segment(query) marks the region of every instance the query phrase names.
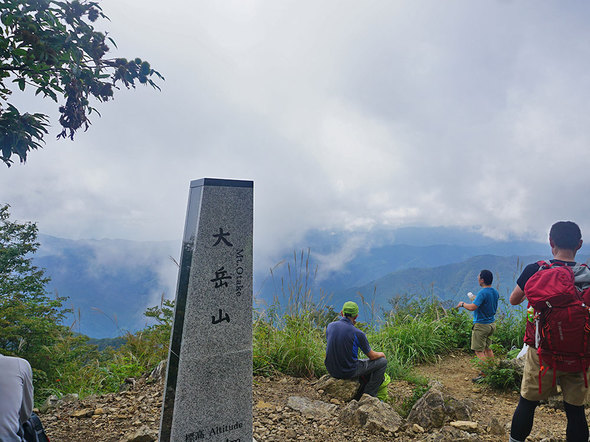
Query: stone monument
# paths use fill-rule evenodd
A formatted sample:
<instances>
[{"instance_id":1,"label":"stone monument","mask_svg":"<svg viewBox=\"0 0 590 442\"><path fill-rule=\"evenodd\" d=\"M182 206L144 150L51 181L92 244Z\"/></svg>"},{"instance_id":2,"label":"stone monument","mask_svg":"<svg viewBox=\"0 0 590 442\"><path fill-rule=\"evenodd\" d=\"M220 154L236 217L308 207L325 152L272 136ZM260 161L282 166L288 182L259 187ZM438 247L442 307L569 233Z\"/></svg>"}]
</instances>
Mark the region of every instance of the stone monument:
<instances>
[{"instance_id":1,"label":"stone monument","mask_svg":"<svg viewBox=\"0 0 590 442\"><path fill-rule=\"evenodd\" d=\"M159 437L160 442L194 442L198 441L241 442L252 441L252 293L253 217L253 182L204 178L191 182L182 248L173 326L170 347Z\"/></svg>"}]
</instances>

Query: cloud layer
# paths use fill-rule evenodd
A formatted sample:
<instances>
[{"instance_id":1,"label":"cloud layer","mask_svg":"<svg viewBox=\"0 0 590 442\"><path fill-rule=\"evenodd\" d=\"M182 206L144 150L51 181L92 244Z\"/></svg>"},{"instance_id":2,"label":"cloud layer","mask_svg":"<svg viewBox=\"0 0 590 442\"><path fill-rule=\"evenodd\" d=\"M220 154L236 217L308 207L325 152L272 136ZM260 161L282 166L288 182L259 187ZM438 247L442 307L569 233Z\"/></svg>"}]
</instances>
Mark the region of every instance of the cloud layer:
<instances>
[{"instance_id":1,"label":"cloud layer","mask_svg":"<svg viewBox=\"0 0 590 442\"><path fill-rule=\"evenodd\" d=\"M583 230L590 231L590 206L585 203L590 163L590 33L586 20L590 6L578 0L567 4L500 1L289 2L104 0L101 7L112 20L102 25L118 43L117 55L147 58L166 78L160 93L143 88L120 92L113 102L97 105L102 115L73 143L48 137L45 149L31 154L29 162L0 172L1 199L11 204L14 217L37 221L42 232L68 238L120 238L146 240L174 240L181 237L190 180L205 177L252 179L255 183L255 259L264 266L269 267L279 251L298 241L310 229L362 232L410 225L475 226L492 237L521 236L544 238L551 222L560 219L578 220ZM48 105L29 100L30 111L45 110Z\"/></svg>"}]
</instances>

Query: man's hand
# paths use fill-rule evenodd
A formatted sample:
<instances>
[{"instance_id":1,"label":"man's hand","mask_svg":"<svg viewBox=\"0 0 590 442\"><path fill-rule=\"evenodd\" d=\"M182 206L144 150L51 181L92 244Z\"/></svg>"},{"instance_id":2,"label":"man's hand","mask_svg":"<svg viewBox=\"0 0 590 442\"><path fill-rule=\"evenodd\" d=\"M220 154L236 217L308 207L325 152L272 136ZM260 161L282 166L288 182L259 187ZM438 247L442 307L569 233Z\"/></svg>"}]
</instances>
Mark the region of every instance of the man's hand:
<instances>
[{"instance_id":1,"label":"man's hand","mask_svg":"<svg viewBox=\"0 0 590 442\"><path fill-rule=\"evenodd\" d=\"M509 302L513 305L517 305L523 302L525 298L525 294L523 290L517 285L516 285L509 298Z\"/></svg>"},{"instance_id":2,"label":"man's hand","mask_svg":"<svg viewBox=\"0 0 590 442\"><path fill-rule=\"evenodd\" d=\"M455 308L459 308L462 307L470 311L475 311L478 307L477 305L472 303L466 304L465 302L461 301L460 301Z\"/></svg>"},{"instance_id":3,"label":"man's hand","mask_svg":"<svg viewBox=\"0 0 590 442\"><path fill-rule=\"evenodd\" d=\"M367 355L370 360L380 359L381 358L385 358L385 354L382 352L376 352L372 350L367 354Z\"/></svg>"}]
</instances>

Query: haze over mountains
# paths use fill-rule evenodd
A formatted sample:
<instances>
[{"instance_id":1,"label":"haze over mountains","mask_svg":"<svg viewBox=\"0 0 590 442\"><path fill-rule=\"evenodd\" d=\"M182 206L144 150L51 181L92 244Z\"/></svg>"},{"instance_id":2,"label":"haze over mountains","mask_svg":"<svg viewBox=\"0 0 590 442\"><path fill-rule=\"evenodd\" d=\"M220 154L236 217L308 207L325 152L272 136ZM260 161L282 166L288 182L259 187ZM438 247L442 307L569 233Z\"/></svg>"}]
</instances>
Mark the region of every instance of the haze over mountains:
<instances>
[{"instance_id":1,"label":"haze over mountains","mask_svg":"<svg viewBox=\"0 0 590 442\"><path fill-rule=\"evenodd\" d=\"M495 275L494 285L504 297L511 291L522 264L551 257L547 243L519 241L496 241L469 230L450 228L405 228L358 238L348 233L328 234L324 232L311 232L296 248L284 251L282 264L275 266L272 278L268 269L257 267L255 259L254 292L258 309L271 304L274 296L281 293L281 282L292 282L297 269L304 274L308 247L310 275L317 266L317 274L313 283L313 293L328 295L327 303L339 307L347 298L360 301L359 292L368 300L375 299L376 307L387 307L389 298L401 294L412 296L436 296L442 299L462 300L467 292L477 290L476 275L483 268L489 268ZM76 311L70 320L74 330L94 338L114 337L141 329L148 323L143 314L147 307L158 305L162 296L173 299L175 292L180 242L140 242L120 240L73 240L40 235L41 246L34 260L35 265L45 268L52 280L47 289L69 298L66 305ZM588 260L583 248L579 261ZM297 264L292 258L296 250Z\"/></svg>"}]
</instances>

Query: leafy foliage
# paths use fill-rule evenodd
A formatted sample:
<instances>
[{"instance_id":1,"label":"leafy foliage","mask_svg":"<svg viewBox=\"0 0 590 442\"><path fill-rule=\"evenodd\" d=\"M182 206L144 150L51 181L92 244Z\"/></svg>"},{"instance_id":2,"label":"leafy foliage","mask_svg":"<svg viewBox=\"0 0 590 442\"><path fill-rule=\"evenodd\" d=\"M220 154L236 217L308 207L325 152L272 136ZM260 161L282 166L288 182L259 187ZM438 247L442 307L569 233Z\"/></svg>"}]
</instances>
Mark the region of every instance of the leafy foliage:
<instances>
[{"instance_id":1,"label":"leafy foliage","mask_svg":"<svg viewBox=\"0 0 590 442\"><path fill-rule=\"evenodd\" d=\"M31 222L18 222L10 219L9 205L0 206L0 353L7 355L19 356L29 361L33 369L36 403L40 403L50 394L62 395L75 392L83 397L90 394L116 391L126 377L139 376L167 357L173 313L173 301L162 299L160 305L147 309L145 316L154 319L156 323L135 334L127 334L124 345L117 349L108 348L101 352L96 345L89 344L89 337L75 334L68 327L61 325L69 310L63 307L64 297L50 297L45 288L50 279L44 275L44 270L33 265L33 257L39 246L37 239L37 225Z\"/></svg>"},{"instance_id":2,"label":"leafy foliage","mask_svg":"<svg viewBox=\"0 0 590 442\"><path fill-rule=\"evenodd\" d=\"M522 340L525 332L526 322L526 307L522 305L499 309L496 315L496 321L497 327L493 337L494 342L501 346L500 353L506 353L513 348L522 346ZM493 350L496 354L496 349Z\"/></svg>"},{"instance_id":3,"label":"leafy foliage","mask_svg":"<svg viewBox=\"0 0 590 442\"><path fill-rule=\"evenodd\" d=\"M441 303L435 298L422 298L416 299L405 296L398 296L389 301L392 306L392 310L388 312L385 322L382 327L370 336L370 341L375 343L374 346L384 352L389 360L397 361L399 363L392 366L392 370L398 364L404 367L410 367L419 363L433 361L435 357L449 348L457 348L457 344L463 344L466 319L457 315L456 311L445 309ZM396 373L390 373L390 376L396 377Z\"/></svg>"},{"instance_id":4,"label":"leafy foliage","mask_svg":"<svg viewBox=\"0 0 590 442\"><path fill-rule=\"evenodd\" d=\"M522 368L518 370L517 365L510 361L510 360L495 358L493 359L482 363L478 361L478 364L485 375L481 380L482 383L486 384L495 389L502 390L509 390L518 391L520 387L522 379Z\"/></svg>"},{"instance_id":5,"label":"leafy foliage","mask_svg":"<svg viewBox=\"0 0 590 442\"><path fill-rule=\"evenodd\" d=\"M254 366L254 373L265 375L280 372L291 375L308 377L319 376L327 372L324 365L325 349L324 337L325 329L317 325L313 314L309 311L300 311L295 315L284 314L282 318L274 314L270 317L260 316L254 325L254 344L253 348Z\"/></svg>"},{"instance_id":6,"label":"leafy foliage","mask_svg":"<svg viewBox=\"0 0 590 442\"><path fill-rule=\"evenodd\" d=\"M136 376L141 374L145 371L151 369L161 361L167 359L169 346L170 336L174 312L174 301L166 300L162 297L160 305L148 308L143 316L154 319L156 323L134 334L127 333L125 344L116 352L119 356L124 355L125 359L137 361L137 372L127 376Z\"/></svg>"},{"instance_id":7,"label":"leafy foliage","mask_svg":"<svg viewBox=\"0 0 590 442\"><path fill-rule=\"evenodd\" d=\"M275 279L275 272L271 268L271 275L275 289L273 305L264 312L258 312L254 322L253 367L255 374L267 375L277 372L298 376L319 376L327 372L324 365L325 351L325 327L339 316L334 309L323 304L323 297L321 293L317 302L313 292L317 268L310 265L310 250L299 252L293 252L293 261L286 264L285 275L280 277L280 285Z\"/></svg>"},{"instance_id":8,"label":"leafy foliage","mask_svg":"<svg viewBox=\"0 0 590 442\"><path fill-rule=\"evenodd\" d=\"M35 267L32 262L32 256L40 245L37 241L37 226L30 222L21 223L10 220L9 205L0 206L0 351L5 354L18 356L27 359L33 367L36 378L49 382L57 377L57 366L62 362L60 357L56 357L56 345L66 336L71 338L71 331L60 324L68 310L63 307L64 297L50 298L44 288L49 280L42 269ZM84 344L78 339L77 344ZM65 352L71 352L72 347Z\"/></svg>"},{"instance_id":9,"label":"leafy foliage","mask_svg":"<svg viewBox=\"0 0 590 442\"><path fill-rule=\"evenodd\" d=\"M139 58L128 60L124 58L106 58L106 54L115 42L104 32L97 31L93 24L99 19L107 19L97 2L85 0L62 1L50 0L3 0L0 15L0 158L8 166L12 164L11 155L16 154L21 162L25 162L29 151L40 147L48 126L48 116L38 113L21 113L7 98L13 93L9 85L13 82L21 92L28 87L34 88L35 92L56 102L62 97L66 102L59 106L61 130L58 137L73 139L77 130L81 128L88 129L90 123L89 115L97 110L90 105L90 97L102 102L113 99L115 89L122 85L127 88L134 88L137 82L159 89L153 78L163 78L148 62Z\"/></svg>"}]
</instances>

